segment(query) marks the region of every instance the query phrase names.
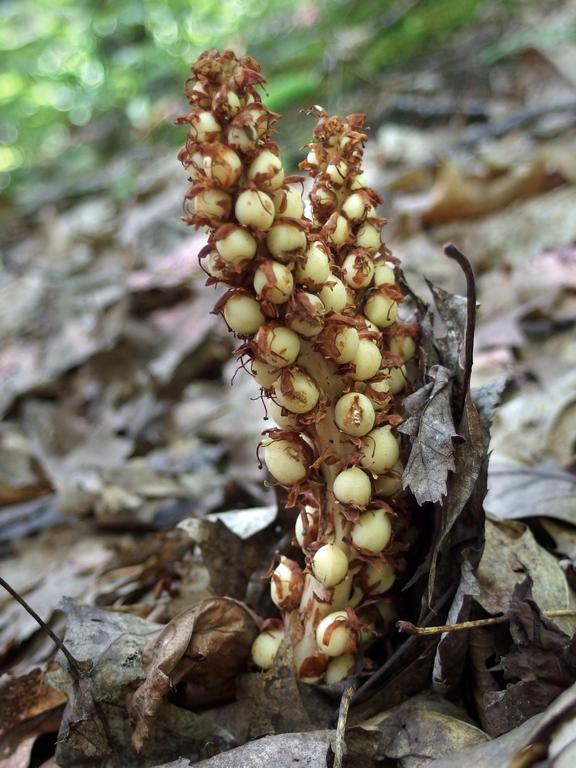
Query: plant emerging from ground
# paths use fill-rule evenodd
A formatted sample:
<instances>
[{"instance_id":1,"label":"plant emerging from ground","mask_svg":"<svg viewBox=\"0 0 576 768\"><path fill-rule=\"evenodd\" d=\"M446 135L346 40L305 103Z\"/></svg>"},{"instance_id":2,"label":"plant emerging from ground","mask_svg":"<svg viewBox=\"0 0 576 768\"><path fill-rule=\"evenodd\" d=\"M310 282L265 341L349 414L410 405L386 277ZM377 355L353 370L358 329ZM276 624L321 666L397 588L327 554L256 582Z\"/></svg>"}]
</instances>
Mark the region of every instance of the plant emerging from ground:
<instances>
[{"instance_id":1,"label":"plant emerging from ground","mask_svg":"<svg viewBox=\"0 0 576 768\"><path fill-rule=\"evenodd\" d=\"M270 668L283 637L289 635L300 680L338 682L362 666L362 648L389 622L390 601L387 595L394 583L411 536L406 500L402 492L402 453L396 428L402 420L400 401L410 377L407 371L416 352L417 324L399 321L399 308L405 297L398 284L397 262L380 238L383 221L375 212L381 197L368 185L363 170L364 116L356 114L340 119L315 106L316 126L306 159L301 165L313 179L306 211L302 177L286 176L278 148L270 139L278 117L262 103L259 86L264 82L258 63L250 57L212 50L203 54L195 63L185 91L192 110L177 121L189 130L179 156L191 180L185 199L186 222L209 229L208 241L200 256L210 284L221 283L228 288L215 307L240 342L235 354L260 385L267 411L277 426L266 431L262 444L264 462L275 482L287 490L287 505L295 509L294 540L302 554L296 558L281 557L271 575L271 597L282 617L265 621L253 648L253 661L262 668Z\"/></svg>"}]
</instances>

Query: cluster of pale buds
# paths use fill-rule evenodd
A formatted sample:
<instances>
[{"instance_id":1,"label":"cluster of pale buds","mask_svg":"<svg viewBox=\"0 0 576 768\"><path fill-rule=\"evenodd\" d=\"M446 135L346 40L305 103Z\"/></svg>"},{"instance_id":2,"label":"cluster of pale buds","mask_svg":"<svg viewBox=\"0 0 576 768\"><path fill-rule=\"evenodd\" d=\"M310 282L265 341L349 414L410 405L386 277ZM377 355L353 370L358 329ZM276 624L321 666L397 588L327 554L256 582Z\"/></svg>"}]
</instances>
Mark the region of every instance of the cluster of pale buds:
<instances>
[{"instance_id":1,"label":"cluster of pale buds","mask_svg":"<svg viewBox=\"0 0 576 768\"><path fill-rule=\"evenodd\" d=\"M300 679L333 683L345 678L357 664L359 648L388 620L391 606L380 598L392 587L403 549L404 507L401 486L400 446L394 430L400 421L397 397L407 384L406 362L415 354L416 325L398 322L398 308L404 297L396 282L395 261L381 242L382 221L375 213L380 198L367 184L361 168L364 141L363 117L331 118L317 108L318 121L304 166L314 178L311 221L304 216L301 177L286 177L277 147L269 138L277 117L262 104L257 87L264 79L252 58L209 50L194 65L185 92L193 109L178 121L188 126L188 138L179 155L191 179L185 205L187 223L209 227L208 245L199 254L210 283L224 283L229 288L214 308L243 342L236 353L261 387L268 412L277 425L262 441L264 462L275 481L288 490L288 504L298 509L293 539L303 553L296 560L282 556L271 574L271 597L283 618L265 622L253 648L253 661L264 669L270 667L282 639L289 634Z\"/></svg>"}]
</instances>

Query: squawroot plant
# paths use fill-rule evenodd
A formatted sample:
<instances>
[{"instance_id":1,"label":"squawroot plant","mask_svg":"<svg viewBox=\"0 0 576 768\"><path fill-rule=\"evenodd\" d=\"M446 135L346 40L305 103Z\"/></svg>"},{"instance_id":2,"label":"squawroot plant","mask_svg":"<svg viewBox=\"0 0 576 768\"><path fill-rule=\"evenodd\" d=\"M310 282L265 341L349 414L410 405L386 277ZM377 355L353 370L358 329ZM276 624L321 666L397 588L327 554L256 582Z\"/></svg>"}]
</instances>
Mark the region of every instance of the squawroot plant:
<instances>
[{"instance_id":1,"label":"squawroot plant","mask_svg":"<svg viewBox=\"0 0 576 768\"><path fill-rule=\"evenodd\" d=\"M278 148L270 139L278 117L263 105L258 88L265 80L255 59L212 50L199 56L185 90L192 111L178 119L189 131L179 156L191 180L185 199L186 222L209 229L208 243L200 254L209 284L223 283L229 288L216 306L230 329L241 340L237 355L261 387L268 412L277 426L266 431L262 444L264 461L275 482L288 490L288 505L295 508L294 539L303 554L296 560L282 556L271 576L271 597L283 618L267 620L251 651L255 664L269 669L284 635L290 634L297 673L303 681L336 683L362 667L362 647L385 627L391 609L387 593L393 586L408 539L407 505L401 490L401 450L395 429L402 420L399 398L408 383L406 363L415 356L417 325L398 321L403 295L396 281L396 261L381 240L382 219L375 214L381 198L367 184L362 168L365 116L329 117L321 108L313 108L317 121L307 157L300 165L311 175L310 216L305 212L302 177L286 176Z\"/></svg>"}]
</instances>

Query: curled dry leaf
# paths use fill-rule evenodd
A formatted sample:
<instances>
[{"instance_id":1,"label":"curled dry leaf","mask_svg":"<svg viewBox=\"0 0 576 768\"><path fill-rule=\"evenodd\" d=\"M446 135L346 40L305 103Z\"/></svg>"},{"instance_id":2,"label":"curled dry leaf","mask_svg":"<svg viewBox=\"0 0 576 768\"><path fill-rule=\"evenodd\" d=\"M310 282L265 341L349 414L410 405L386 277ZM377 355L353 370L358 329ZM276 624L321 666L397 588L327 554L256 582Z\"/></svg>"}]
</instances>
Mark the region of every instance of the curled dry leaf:
<instances>
[{"instance_id":1,"label":"curled dry leaf","mask_svg":"<svg viewBox=\"0 0 576 768\"><path fill-rule=\"evenodd\" d=\"M115 764L126 768L151 764L185 754L201 759L216 749L227 749L235 743L229 734L202 716L171 704L159 706L145 747L139 755L135 754L131 744L132 733L127 710L127 700L134 689L144 678L142 651L147 642L162 630L159 625L126 613L115 613L66 601L63 606L68 620L65 642L79 664L80 675L71 673L66 666L50 672L49 682L66 695L68 699L57 741L56 763L63 768L72 768L79 765L101 766Z\"/></svg>"},{"instance_id":2,"label":"curled dry leaf","mask_svg":"<svg viewBox=\"0 0 576 768\"><path fill-rule=\"evenodd\" d=\"M235 679L249 657L251 645L258 633L258 627L254 615L242 604L230 598L211 598L176 616L146 648L144 664L146 673L145 679L133 695L129 705L129 712L135 724L132 742L137 751L142 749L160 708L170 691L179 683L186 682L186 702L191 706L224 700L234 695Z\"/></svg>"},{"instance_id":3,"label":"curled dry leaf","mask_svg":"<svg viewBox=\"0 0 576 768\"><path fill-rule=\"evenodd\" d=\"M424 223L433 224L482 216L494 211L499 211L514 201L530 197L553 188L561 183L561 177L550 171L545 157L538 155L528 167L516 167L509 173L494 179L465 177L454 163L447 161L441 164L436 181L430 191L423 195L399 202L398 207L402 213L419 216Z\"/></svg>"}]
</instances>

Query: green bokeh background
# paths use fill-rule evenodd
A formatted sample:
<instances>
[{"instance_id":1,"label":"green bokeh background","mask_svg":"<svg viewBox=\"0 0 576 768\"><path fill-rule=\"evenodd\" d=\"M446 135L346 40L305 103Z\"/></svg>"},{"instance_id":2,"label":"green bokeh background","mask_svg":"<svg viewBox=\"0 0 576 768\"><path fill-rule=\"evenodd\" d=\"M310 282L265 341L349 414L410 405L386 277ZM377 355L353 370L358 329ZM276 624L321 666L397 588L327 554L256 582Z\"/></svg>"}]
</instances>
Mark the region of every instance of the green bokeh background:
<instances>
[{"instance_id":1,"label":"green bokeh background","mask_svg":"<svg viewBox=\"0 0 576 768\"><path fill-rule=\"evenodd\" d=\"M170 122L184 106L180 90L192 60L205 48L230 46L258 57L269 78L269 105L280 112L316 103L336 109L342 92L373 81L381 73L433 48L464 25L471 24L485 0L316 0L285 0L281 3L265 0L4 0L0 5L0 47L3 63L0 73L0 193L6 201L22 197L55 179L65 178L71 183L95 175L111 157L129 158L177 144L181 138Z\"/></svg>"}]
</instances>

